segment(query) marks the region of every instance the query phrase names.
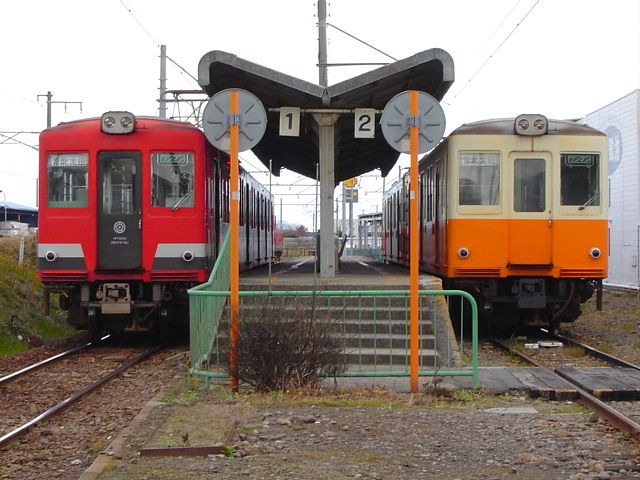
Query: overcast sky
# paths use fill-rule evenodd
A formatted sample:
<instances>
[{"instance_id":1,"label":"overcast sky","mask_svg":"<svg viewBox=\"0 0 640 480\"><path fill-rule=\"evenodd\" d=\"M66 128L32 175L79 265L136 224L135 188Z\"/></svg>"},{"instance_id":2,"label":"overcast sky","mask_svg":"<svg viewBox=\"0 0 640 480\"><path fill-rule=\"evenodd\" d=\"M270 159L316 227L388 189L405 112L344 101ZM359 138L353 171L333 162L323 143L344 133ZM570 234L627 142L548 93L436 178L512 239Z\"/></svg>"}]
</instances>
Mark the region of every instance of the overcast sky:
<instances>
[{"instance_id":1,"label":"overcast sky","mask_svg":"<svg viewBox=\"0 0 640 480\"><path fill-rule=\"evenodd\" d=\"M317 8L313 0L237 0L233 2L186 0L175 1L161 0L22 0L3 3L0 12L0 41L2 56L0 83L0 132L21 131L38 132L46 127L45 99L36 102L36 96L51 91L54 101L82 101L82 112L77 104L53 104L53 123L103 114L106 110L128 110L137 115L157 115L159 44L166 44L168 55L196 78L199 59L210 50L225 50L246 59L317 84ZM513 116L523 113L540 113L553 118L579 118L640 87L640 2L636 0L419 0L330 0L329 22L398 59L435 47L448 51L454 59L456 80L443 102L448 132L463 123L486 118ZM0 187L10 201L27 205L36 204L37 150L7 143L0 144ZM389 59L330 27L328 51L329 62L383 62ZM286 208L285 221L312 226L314 196L282 196L284 204L301 203L307 206ZM380 200L381 181L365 176L355 214L374 211ZM197 83L171 63L168 68L168 89L196 89ZM364 72L362 67L335 67L328 72L330 85ZM281 183L311 184L293 174L282 176ZM261 165L251 154L242 154L249 171ZM21 134L16 139L37 146L37 135ZM296 193L306 187L276 188L274 192ZM259 180L268 183L268 176L258 176ZM397 166L390 175L397 179ZM313 193L313 186L301 193Z\"/></svg>"}]
</instances>

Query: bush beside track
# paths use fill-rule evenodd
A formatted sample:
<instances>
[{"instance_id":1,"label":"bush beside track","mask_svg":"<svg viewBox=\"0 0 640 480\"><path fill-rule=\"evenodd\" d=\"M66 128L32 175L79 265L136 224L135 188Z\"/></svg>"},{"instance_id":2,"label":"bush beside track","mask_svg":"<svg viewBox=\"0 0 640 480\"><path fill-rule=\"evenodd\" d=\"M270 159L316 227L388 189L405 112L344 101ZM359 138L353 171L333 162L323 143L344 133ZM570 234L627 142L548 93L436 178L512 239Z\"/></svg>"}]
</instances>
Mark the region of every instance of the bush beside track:
<instances>
[{"instance_id":1,"label":"bush beside track","mask_svg":"<svg viewBox=\"0 0 640 480\"><path fill-rule=\"evenodd\" d=\"M35 252L36 246L35 237L26 238L23 266L18 264L20 240L16 238L0 238L0 355L5 355L27 350L30 344L35 345L50 340L70 336L75 332L66 324L66 316L57 306L57 299L52 297L50 316L45 316L43 309L43 288L37 277Z\"/></svg>"}]
</instances>

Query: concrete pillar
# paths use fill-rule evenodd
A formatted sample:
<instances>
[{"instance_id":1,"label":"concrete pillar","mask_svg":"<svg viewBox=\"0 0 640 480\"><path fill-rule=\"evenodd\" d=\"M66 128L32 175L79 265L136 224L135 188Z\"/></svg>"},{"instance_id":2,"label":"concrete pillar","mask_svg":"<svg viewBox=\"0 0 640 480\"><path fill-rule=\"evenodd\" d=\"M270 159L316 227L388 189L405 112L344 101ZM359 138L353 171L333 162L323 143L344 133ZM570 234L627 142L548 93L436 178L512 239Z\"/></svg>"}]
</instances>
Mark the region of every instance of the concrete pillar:
<instances>
[{"instance_id":1,"label":"concrete pillar","mask_svg":"<svg viewBox=\"0 0 640 480\"><path fill-rule=\"evenodd\" d=\"M320 278L334 278L336 268L335 261L334 230L334 219L333 214L335 179L335 155L334 126L339 114L321 113L314 113L313 116L319 127L320 194Z\"/></svg>"}]
</instances>

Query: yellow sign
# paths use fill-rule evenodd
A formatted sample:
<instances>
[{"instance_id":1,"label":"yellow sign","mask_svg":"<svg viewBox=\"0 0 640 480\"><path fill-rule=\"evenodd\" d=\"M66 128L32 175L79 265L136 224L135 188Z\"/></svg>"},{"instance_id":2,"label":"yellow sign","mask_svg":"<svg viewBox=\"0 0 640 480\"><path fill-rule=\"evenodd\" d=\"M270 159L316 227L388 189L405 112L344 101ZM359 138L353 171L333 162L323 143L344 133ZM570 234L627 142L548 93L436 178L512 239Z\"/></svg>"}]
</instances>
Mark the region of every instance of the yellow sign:
<instances>
[{"instance_id":1,"label":"yellow sign","mask_svg":"<svg viewBox=\"0 0 640 480\"><path fill-rule=\"evenodd\" d=\"M352 188L356 186L357 184L357 178L356 180L355 176L344 181L345 186L348 188Z\"/></svg>"}]
</instances>

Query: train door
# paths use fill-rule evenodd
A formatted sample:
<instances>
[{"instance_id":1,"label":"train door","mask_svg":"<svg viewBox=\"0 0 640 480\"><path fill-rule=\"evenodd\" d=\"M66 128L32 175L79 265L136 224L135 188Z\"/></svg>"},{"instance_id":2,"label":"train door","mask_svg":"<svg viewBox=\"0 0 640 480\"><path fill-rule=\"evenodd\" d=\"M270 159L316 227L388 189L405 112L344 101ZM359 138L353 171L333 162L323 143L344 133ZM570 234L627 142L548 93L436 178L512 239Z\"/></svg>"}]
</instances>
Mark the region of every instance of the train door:
<instances>
[{"instance_id":1,"label":"train door","mask_svg":"<svg viewBox=\"0 0 640 480\"><path fill-rule=\"evenodd\" d=\"M251 228L251 222L250 218L251 210L250 202L251 202L250 192L250 188L249 183L245 183L245 198L246 200L243 207L244 213L245 223L244 227L245 229L244 233L245 241L245 262L248 266L252 262L251 249L252 249L250 232Z\"/></svg>"},{"instance_id":2,"label":"train door","mask_svg":"<svg viewBox=\"0 0 640 480\"><path fill-rule=\"evenodd\" d=\"M513 178L513 190L511 210L511 217L509 221L509 265L551 265L552 229L551 179L551 155L541 152L527 152L525 153L511 153L510 162Z\"/></svg>"},{"instance_id":3,"label":"train door","mask_svg":"<svg viewBox=\"0 0 640 480\"><path fill-rule=\"evenodd\" d=\"M98 268L107 269L133 269L140 268L142 264L141 225L141 156L139 152L108 151L98 153L99 198L98 203Z\"/></svg>"}]
</instances>

